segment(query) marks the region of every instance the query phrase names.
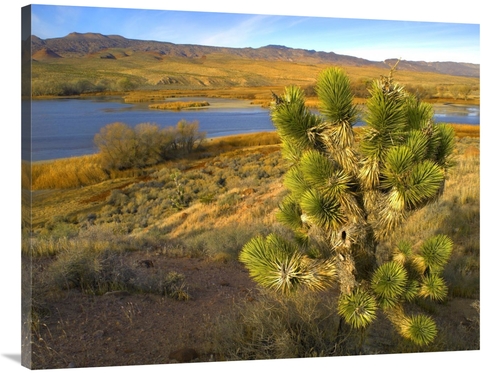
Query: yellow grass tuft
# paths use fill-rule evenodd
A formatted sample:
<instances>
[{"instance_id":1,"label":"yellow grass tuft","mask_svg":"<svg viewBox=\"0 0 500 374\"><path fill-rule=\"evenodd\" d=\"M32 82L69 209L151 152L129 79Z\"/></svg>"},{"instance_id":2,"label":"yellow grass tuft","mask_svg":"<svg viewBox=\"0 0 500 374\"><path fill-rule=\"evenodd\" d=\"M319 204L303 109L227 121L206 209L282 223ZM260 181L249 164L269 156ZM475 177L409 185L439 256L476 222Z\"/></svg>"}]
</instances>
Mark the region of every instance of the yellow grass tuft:
<instances>
[{"instance_id":1,"label":"yellow grass tuft","mask_svg":"<svg viewBox=\"0 0 500 374\"><path fill-rule=\"evenodd\" d=\"M452 128L453 127L455 131L455 135L459 138L469 137L474 138L479 138L480 134L480 125L472 125L456 124L452 124Z\"/></svg>"},{"instance_id":2,"label":"yellow grass tuft","mask_svg":"<svg viewBox=\"0 0 500 374\"><path fill-rule=\"evenodd\" d=\"M87 186L101 182L109 178L102 168L101 168L98 155L90 155L86 156L63 159L46 162L32 163L32 190L49 189L60 189Z\"/></svg>"},{"instance_id":3,"label":"yellow grass tuft","mask_svg":"<svg viewBox=\"0 0 500 374\"><path fill-rule=\"evenodd\" d=\"M239 148L259 146L276 145L280 144L280 140L278 134L273 131L271 132L265 132L245 134L227 136L218 138L213 138L207 146L223 150L227 150L230 148Z\"/></svg>"}]
</instances>

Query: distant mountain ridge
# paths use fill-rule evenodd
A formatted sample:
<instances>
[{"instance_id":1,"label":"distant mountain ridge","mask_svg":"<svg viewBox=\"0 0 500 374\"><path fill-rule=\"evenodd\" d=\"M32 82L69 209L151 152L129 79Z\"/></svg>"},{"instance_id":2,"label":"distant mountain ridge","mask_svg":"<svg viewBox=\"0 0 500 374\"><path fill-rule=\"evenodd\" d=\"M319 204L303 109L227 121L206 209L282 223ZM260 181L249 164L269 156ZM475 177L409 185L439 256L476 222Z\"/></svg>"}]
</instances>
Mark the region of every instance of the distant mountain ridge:
<instances>
[{"instance_id":1,"label":"distant mountain ridge","mask_svg":"<svg viewBox=\"0 0 500 374\"><path fill-rule=\"evenodd\" d=\"M227 54L243 58L275 61L279 60L306 63L333 63L346 66L369 66L386 68L395 64L396 59L388 59L384 61L371 61L366 59L329 52L291 48L279 45L270 45L257 48L237 48L182 44L177 44L166 42L128 39L118 35L104 35L97 33L78 33L74 32L59 38L42 39L36 36L31 37L31 53L33 59L46 58L83 57L91 54L104 53L104 58L114 58L113 54L106 54L107 50L114 49L127 49L137 52L155 53L161 56L185 58L199 58L214 53ZM405 70L436 73L468 77L480 77L480 65L469 63L412 61L401 60L398 66L398 70Z\"/></svg>"}]
</instances>

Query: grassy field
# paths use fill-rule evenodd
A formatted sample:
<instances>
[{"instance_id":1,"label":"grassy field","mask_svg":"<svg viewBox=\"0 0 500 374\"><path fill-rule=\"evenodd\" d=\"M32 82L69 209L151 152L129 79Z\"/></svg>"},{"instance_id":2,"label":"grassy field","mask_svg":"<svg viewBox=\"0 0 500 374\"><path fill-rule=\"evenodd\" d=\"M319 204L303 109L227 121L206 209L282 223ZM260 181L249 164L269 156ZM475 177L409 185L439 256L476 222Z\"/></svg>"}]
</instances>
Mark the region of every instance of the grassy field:
<instances>
[{"instance_id":1,"label":"grassy field","mask_svg":"<svg viewBox=\"0 0 500 374\"><path fill-rule=\"evenodd\" d=\"M294 84L304 87L310 87L315 84L318 73L329 66L322 64L299 63L288 61L272 61L243 58L221 54L211 54L202 59L174 58L159 58L151 54L123 50L113 52L118 56L123 55L127 58L101 59L98 55L79 58L47 59L36 61L32 64L32 87L34 96L75 94L88 92L121 92L125 94L136 91L143 91L149 96L145 101L157 100L163 97L184 96L191 95L198 96L229 97L262 100L269 100L269 88L279 91L281 87ZM479 78L461 77L441 74L404 71L397 71L397 78L400 83L421 92L427 92L426 96L438 100L463 100L459 92L462 87L471 87L467 102L479 102ZM366 83L379 76L388 74L387 69L353 66L342 66L359 92L366 92Z\"/></svg>"},{"instance_id":2,"label":"grassy field","mask_svg":"<svg viewBox=\"0 0 500 374\"><path fill-rule=\"evenodd\" d=\"M29 180L33 191L33 212L31 219L35 230L41 231L50 221L59 220L73 223L73 227L86 215L98 209L105 208L111 193L115 194L131 185L157 178L158 173L166 173L173 170L179 170L182 175L191 170L194 175L188 174L184 178L193 178L192 184L197 183L198 199L208 199L211 195L214 199L220 192L209 189L202 192L202 180L196 173L203 169L202 175L227 180L222 170L214 177L214 172L207 171L208 160L214 162L220 157L237 157L234 155L255 151L266 155L270 153L276 156L279 150L280 139L275 132L237 135L206 140L202 149L181 160L175 160L149 168L107 172L100 167L99 154L51 161L34 163L30 169L28 164L23 164L24 188L29 189ZM454 125L457 137L465 139L479 139L480 126ZM464 154L475 154L479 148L471 147L462 150ZM269 167L259 172L263 174L272 175L273 171ZM164 214L169 214L173 211L167 208ZM218 181L209 182L216 186ZM272 163L281 164L277 159ZM239 185L246 186L243 180ZM254 183L250 179L249 187ZM244 169L251 168L245 164Z\"/></svg>"},{"instance_id":3,"label":"grassy field","mask_svg":"<svg viewBox=\"0 0 500 374\"><path fill-rule=\"evenodd\" d=\"M189 310L207 314L184 344L196 344L203 352L202 360L209 360L211 354L221 360L320 356L334 354L326 348L333 346L335 337L314 327L337 322L329 309L336 298L333 292L318 298L305 295L284 301L257 290L244 271L233 273L238 266L238 254L244 244L255 235L275 232L290 235L275 219L276 208L285 194L281 179L288 167L282 158L276 132L233 136L208 140L203 148L187 157L145 169L120 172L109 176L99 169L98 155L32 164L32 238L23 240L23 253L32 255L35 283L31 313L36 367L65 367L80 354L76 352L86 345L86 365L148 364L149 342L142 348L137 346L135 331L148 320L154 320L167 308L184 308L182 303L189 302ZM390 335L383 319L368 333L367 353L385 353L479 349L479 195L480 187L479 126L456 125L457 143L454 168L450 171L442 198L413 215L407 224L379 246L380 254L387 253L402 238L416 244L433 234L447 234L454 242L453 256L444 273L449 289L448 300L436 306L423 304L419 307L437 318L441 334L434 344L418 349L402 341L397 334ZM93 328L115 338L123 345L130 344L131 355L111 356L103 362L102 353L110 342L98 340L88 347L75 331L81 331L80 316L99 306L93 319L107 325ZM241 278L240 293L227 298L227 304L216 304L220 290L235 282ZM219 293L213 295L202 275L213 277L211 268L219 274L234 274L231 280L214 284ZM184 320L174 332L151 328L151 341L156 342L171 334L183 334L190 325ZM128 303L111 303L106 297L111 292L126 292ZM301 341L285 334L291 320L300 331ZM261 342L249 341L244 328L262 332ZM138 265L145 259L153 259L156 264L153 273ZM141 357L134 361L122 361L124 357L133 357L134 352ZM273 335L273 349L262 346ZM175 348L174 341L169 341L165 348ZM83 312L74 310L74 305L79 305ZM178 326L169 322L169 329Z\"/></svg>"},{"instance_id":4,"label":"grassy field","mask_svg":"<svg viewBox=\"0 0 500 374\"><path fill-rule=\"evenodd\" d=\"M218 211L222 210L233 211L242 200L240 195L249 189L266 191L269 186L279 184L281 175L286 171L286 165L280 157L279 138L275 132L239 135L207 140L201 149L184 158L143 169L118 171L113 174L106 173L99 167L99 154L32 164L31 177L33 202L32 221L34 232L50 236L59 230L68 229L76 234L85 229L89 214L96 216L95 223L103 225L119 220L124 232L142 233L143 229L147 232L151 226L158 227L164 218L168 221L186 209L193 210L195 206L206 213L210 210ZM468 162L479 157L479 126L454 125L458 140L457 165L465 167ZM479 183L477 179L474 187L469 183L447 182L451 189L457 189L454 199L462 204L471 197L461 189L478 191ZM191 225L183 225L195 231L202 220L194 218ZM450 177L460 175L462 169L454 168ZM23 165L25 176L29 174L28 165ZM473 171L479 173L479 164Z\"/></svg>"}]
</instances>

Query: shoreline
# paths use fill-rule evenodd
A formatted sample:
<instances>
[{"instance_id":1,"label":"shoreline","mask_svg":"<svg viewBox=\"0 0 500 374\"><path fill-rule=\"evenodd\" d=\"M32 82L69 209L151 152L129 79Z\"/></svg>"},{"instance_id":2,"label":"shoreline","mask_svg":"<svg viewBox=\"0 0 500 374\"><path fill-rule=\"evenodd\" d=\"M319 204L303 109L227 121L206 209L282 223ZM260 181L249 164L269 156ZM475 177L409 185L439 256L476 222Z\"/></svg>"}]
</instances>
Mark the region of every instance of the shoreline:
<instances>
[{"instance_id":1,"label":"shoreline","mask_svg":"<svg viewBox=\"0 0 500 374\"><path fill-rule=\"evenodd\" d=\"M275 129L270 131L263 131L249 132L236 134L216 136L212 136L205 138L206 143L207 142L223 141L225 140L229 141L233 138L249 136L257 136L261 134L276 133ZM40 160L20 160L23 162L29 162L32 164L39 164L55 162L60 161L67 161L76 159L81 158L97 156L100 153L98 152L94 153L91 153L77 156L73 156L57 158L48 159Z\"/></svg>"},{"instance_id":2,"label":"shoreline","mask_svg":"<svg viewBox=\"0 0 500 374\"><path fill-rule=\"evenodd\" d=\"M236 134L216 136L212 136L205 138L205 141L209 143L213 143L217 141L222 141L226 140L229 141L233 138L244 137L258 136L264 134L276 133L276 130L272 130L268 131L264 131L248 132ZM82 155L41 160L32 161L34 160L20 160L23 162L29 162L32 164L37 164L50 163L59 161L63 162L65 160L72 160L80 158L96 156L100 153L99 152ZM480 137L480 124L474 125L468 124L452 123L448 123L456 129L462 129L466 128L472 129L471 134L472 137ZM356 126L356 128L361 128L364 126Z\"/></svg>"},{"instance_id":3,"label":"shoreline","mask_svg":"<svg viewBox=\"0 0 500 374\"><path fill-rule=\"evenodd\" d=\"M106 97L119 97L126 103L127 97L131 98L135 95L140 95L163 96L162 100L150 99L145 101L127 102L133 104L163 102L182 99L191 98L203 99L207 101L211 99L222 100L229 100L246 101L250 107L260 106L265 108L264 102L272 101L271 91L280 91L283 87L266 86L249 88L251 92L244 94L236 90L210 89L202 90L204 89L195 90L191 89L183 90L178 89L154 91L142 90L126 92L122 91L95 93L61 96L48 95L31 97L31 100L83 99L96 99ZM455 99L447 97L440 97L436 98L424 99L421 101L436 105L451 105L480 106L480 98L459 99ZM311 107L315 107L318 100L318 97L306 97L306 105L308 101ZM356 104L364 105L367 99L356 97L354 99ZM238 108L241 106L236 106L233 108Z\"/></svg>"}]
</instances>

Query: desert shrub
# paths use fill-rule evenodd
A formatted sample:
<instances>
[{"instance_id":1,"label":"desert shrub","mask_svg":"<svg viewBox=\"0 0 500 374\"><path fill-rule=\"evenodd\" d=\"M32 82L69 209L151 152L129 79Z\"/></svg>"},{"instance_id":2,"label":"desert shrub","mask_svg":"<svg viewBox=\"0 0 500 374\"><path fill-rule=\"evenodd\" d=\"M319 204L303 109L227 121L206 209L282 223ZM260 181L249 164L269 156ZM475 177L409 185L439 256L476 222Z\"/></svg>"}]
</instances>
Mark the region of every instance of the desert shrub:
<instances>
[{"instance_id":1,"label":"desert shrub","mask_svg":"<svg viewBox=\"0 0 500 374\"><path fill-rule=\"evenodd\" d=\"M269 178L270 176L266 170L260 169L259 169L257 173L257 179Z\"/></svg>"},{"instance_id":2,"label":"desert shrub","mask_svg":"<svg viewBox=\"0 0 500 374\"><path fill-rule=\"evenodd\" d=\"M132 269L123 264L119 253L112 251L104 251L98 252L88 247L78 249L70 249L62 252L58 255L57 259L50 267L49 272L53 285L60 289L69 289L76 288L86 293L97 294L102 294L108 291L121 290L129 288L134 275Z\"/></svg>"},{"instance_id":3,"label":"desert shrub","mask_svg":"<svg viewBox=\"0 0 500 374\"><path fill-rule=\"evenodd\" d=\"M202 194L199 199L201 203L206 204L210 204L214 202L215 200L215 193L211 192L207 192L209 193Z\"/></svg>"},{"instance_id":4,"label":"desert shrub","mask_svg":"<svg viewBox=\"0 0 500 374\"><path fill-rule=\"evenodd\" d=\"M134 131L136 139L134 166L137 167L143 167L157 164L166 159L166 155L170 146L171 140L168 135L157 126L157 125L149 123L142 123L135 126Z\"/></svg>"},{"instance_id":5,"label":"desert shrub","mask_svg":"<svg viewBox=\"0 0 500 374\"><path fill-rule=\"evenodd\" d=\"M338 316L331 311L335 309L333 296L326 294L321 296L308 294L301 294L291 298L280 298L273 294L262 293L257 296L258 300L245 303L236 307L232 314L219 318L213 330L213 349L220 360L242 360L313 357L330 356L335 353L337 342L336 327L339 322Z\"/></svg>"},{"instance_id":6,"label":"desert shrub","mask_svg":"<svg viewBox=\"0 0 500 374\"><path fill-rule=\"evenodd\" d=\"M44 226L39 233L41 237L50 237L55 239L60 238L71 238L77 236L79 228L72 222L66 217L57 215L52 217L46 222Z\"/></svg>"},{"instance_id":7,"label":"desert shrub","mask_svg":"<svg viewBox=\"0 0 500 374\"><path fill-rule=\"evenodd\" d=\"M119 90L128 91L130 91L138 87L139 83L137 80L129 77L125 77L118 80L117 85Z\"/></svg>"},{"instance_id":8,"label":"desert shrub","mask_svg":"<svg viewBox=\"0 0 500 374\"><path fill-rule=\"evenodd\" d=\"M102 167L108 170L124 170L134 168L144 168L178 156L180 154L188 154L195 150L205 140L205 133L199 131L198 121L190 122L181 119L176 126L172 126L161 129L156 124L142 123L132 127L124 123L119 122L106 125L94 138L94 142L98 148Z\"/></svg>"},{"instance_id":9,"label":"desert shrub","mask_svg":"<svg viewBox=\"0 0 500 374\"><path fill-rule=\"evenodd\" d=\"M267 145L272 145L279 144L280 140L276 132L263 132L259 133L255 133L236 135L229 136L219 139L214 140L214 145L219 148L225 149L241 147L245 147Z\"/></svg>"},{"instance_id":10,"label":"desert shrub","mask_svg":"<svg viewBox=\"0 0 500 374\"><path fill-rule=\"evenodd\" d=\"M127 195L120 190L119 189L115 189L113 190L112 190L107 200L107 203L113 206L121 206L127 203L129 199Z\"/></svg>"},{"instance_id":11,"label":"desert shrub","mask_svg":"<svg viewBox=\"0 0 500 374\"><path fill-rule=\"evenodd\" d=\"M101 161L104 168L109 169L125 169L130 168L134 165L136 142L135 134L132 128L125 124L116 122L108 125L102 128L99 133L94 136L94 141L100 152Z\"/></svg>"},{"instance_id":12,"label":"desert shrub","mask_svg":"<svg viewBox=\"0 0 500 374\"><path fill-rule=\"evenodd\" d=\"M134 288L140 292L150 293L162 295L179 300L187 300L190 298L185 280L185 276L183 274L173 271L165 271L161 270L146 277L137 277L134 282Z\"/></svg>"},{"instance_id":13,"label":"desert shrub","mask_svg":"<svg viewBox=\"0 0 500 374\"><path fill-rule=\"evenodd\" d=\"M105 86L103 81L95 82L85 79L83 79L65 82L55 81L33 81L33 96L44 95L50 95L63 96L78 95L88 93L101 92L108 88Z\"/></svg>"},{"instance_id":14,"label":"desert shrub","mask_svg":"<svg viewBox=\"0 0 500 374\"><path fill-rule=\"evenodd\" d=\"M407 85L405 86L408 91L409 92L413 94L420 99L429 99L433 97L437 94L437 90L436 87L427 85L427 86L422 85L418 84L419 85Z\"/></svg>"},{"instance_id":15,"label":"desert shrub","mask_svg":"<svg viewBox=\"0 0 500 374\"><path fill-rule=\"evenodd\" d=\"M364 79L360 78L354 82L351 82L351 88L355 97L360 98L368 98L369 96L369 87L371 83L369 79Z\"/></svg>"},{"instance_id":16,"label":"desert shrub","mask_svg":"<svg viewBox=\"0 0 500 374\"><path fill-rule=\"evenodd\" d=\"M174 258L200 258L205 256L204 250L203 246L197 246L192 244L188 245L182 240L175 239L173 240L169 240L163 243L158 250L157 253L164 256ZM194 243L194 241L189 243Z\"/></svg>"},{"instance_id":17,"label":"desert shrub","mask_svg":"<svg viewBox=\"0 0 500 374\"><path fill-rule=\"evenodd\" d=\"M237 209L238 204L241 200L241 194L237 191L231 191L220 196L217 202L217 206L218 210L217 215L221 216L233 214Z\"/></svg>"},{"instance_id":18,"label":"desert shrub","mask_svg":"<svg viewBox=\"0 0 500 374\"><path fill-rule=\"evenodd\" d=\"M76 225L66 222L59 222L52 226L50 230L50 235L54 238L69 238L76 237L78 234L79 229ZM42 235L44 231L42 229Z\"/></svg>"},{"instance_id":19,"label":"desert shrub","mask_svg":"<svg viewBox=\"0 0 500 374\"><path fill-rule=\"evenodd\" d=\"M100 295L110 291L125 290L132 292L151 293L167 296L180 300L185 300L189 298L187 287L184 281L184 275L176 272L160 270L146 274L139 274L135 264L131 264L125 252L119 248L109 249L102 249L87 241L82 240L73 242L63 241L53 243L60 246L56 260L50 266L48 270L49 284L58 289L64 290L71 289L78 289L85 293ZM142 248L149 245L148 240L137 240L133 245L137 248ZM127 247L122 243L119 247L123 249ZM108 238L109 242L113 242L113 238Z\"/></svg>"}]
</instances>

